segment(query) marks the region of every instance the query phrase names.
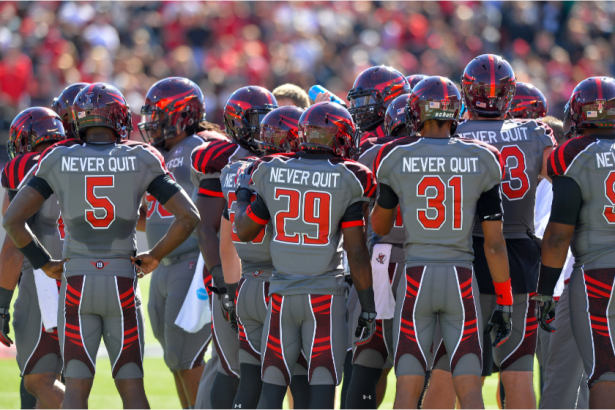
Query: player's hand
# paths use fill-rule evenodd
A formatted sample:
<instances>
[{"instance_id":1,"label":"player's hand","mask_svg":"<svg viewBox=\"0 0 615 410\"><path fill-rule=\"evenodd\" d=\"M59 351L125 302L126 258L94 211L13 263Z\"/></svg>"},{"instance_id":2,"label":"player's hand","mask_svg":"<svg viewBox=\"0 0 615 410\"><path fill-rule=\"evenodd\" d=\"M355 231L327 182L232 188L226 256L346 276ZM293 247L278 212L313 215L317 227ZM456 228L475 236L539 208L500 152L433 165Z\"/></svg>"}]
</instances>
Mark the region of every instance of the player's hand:
<instances>
[{"instance_id":1,"label":"player's hand","mask_svg":"<svg viewBox=\"0 0 615 410\"><path fill-rule=\"evenodd\" d=\"M485 333L490 333L495 327L496 335L493 343L493 347L500 347L509 337L512 330L512 306L507 306L498 304L494 310L485 328Z\"/></svg>"},{"instance_id":2,"label":"player's hand","mask_svg":"<svg viewBox=\"0 0 615 410\"><path fill-rule=\"evenodd\" d=\"M252 163L251 165L246 167L242 167L237 173L236 177L237 181L237 190L241 188L244 188L249 190L252 191L250 187L250 183L252 170Z\"/></svg>"},{"instance_id":3,"label":"player's hand","mask_svg":"<svg viewBox=\"0 0 615 410\"><path fill-rule=\"evenodd\" d=\"M160 261L155 258L148 252L145 253L139 254L133 257L131 255L131 261L134 267L135 265L135 270L139 279L152 272L158 267Z\"/></svg>"},{"instance_id":4,"label":"player's hand","mask_svg":"<svg viewBox=\"0 0 615 410\"><path fill-rule=\"evenodd\" d=\"M325 92L323 93L319 93L316 97L315 103L325 102L330 101L331 94L329 93L331 92Z\"/></svg>"},{"instance_id":5,"label":"player's hand","mask_svg":"<svg viewBox=\"0 0 615 410\"><path fill-rule=\"evenodd\" d=\"M235 306L234 298L229 297L229 293L224 293L219 295L220 304L223 316L225 320L229 322L231 327L235 333L238 333L238 327Z\"/></svg>"},{"instance_id":6,"label":"player's hand","mask_svg":"<svg viewBox=\"0 0 615 410\"><path fill-rule=\"evenodd\" d=\"M358 325L355 332L355 336L359 339L355 344L357 346L365 344L369 342L374 334L376 330L376 318L377 314L374 312L367 312L362 310L358 321Z\"/></svg>"},{"instance_id":7,"label":"player's hand","mask_svg":"<svg viewBox=\"0 0 615 410\"><path fill-rule=\"evenodd\" d=\"M539 323L542 329L548 332L555 332L556 329L549 324L554 321L555 317L555 310L556 302L554 301L552 296L537 294L530 299L536 301L535 310L535 316Z\"/></svg>"},{"instance_id":8,"label":"player's hand","mask_svg":"<svg viewBox=\"0 0 615 410\"><path fill-rule=\"evenodd\" d=\"M68 259L59 261L57 260L51 260L45 265L41 269L47 276L53 279L58 280L62 280L62 275L64 268L64 264Z\"/></svg>"},{"instance_id":9,"label":"player's hand","mask_svg":"<svg viewBox=\"0 0 615 410\"><path fill-rule=\"evenodd\" d=\"M6 347L10 347L13 342L8 335L9 335L10 331L9 323L10 321L10 317L9 308L0 308L0 343L4 344Z\"/></svg>"}]
</instances>

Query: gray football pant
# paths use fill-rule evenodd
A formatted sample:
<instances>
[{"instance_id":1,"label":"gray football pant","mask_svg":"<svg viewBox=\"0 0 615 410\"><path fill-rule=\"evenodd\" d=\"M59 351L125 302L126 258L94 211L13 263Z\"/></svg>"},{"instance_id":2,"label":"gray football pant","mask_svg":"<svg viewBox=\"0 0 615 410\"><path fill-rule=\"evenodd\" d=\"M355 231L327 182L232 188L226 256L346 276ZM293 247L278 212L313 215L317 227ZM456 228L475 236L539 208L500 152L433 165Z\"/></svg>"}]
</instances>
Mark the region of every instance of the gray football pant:
<instances>
[{"instance_id":1,"label":"gray football pant","mask_svg":"<svg viewBox=\"0 0 615 410\"><path fill-rule=\"evenodd\" d=\"M578 350L572 331L570 320L569 289L566 285L557 305L555 318L553 325L557 330L553 334L540 329L539 334L542 349L541 350L544 384L540 402L540 409L575 408L588 408L589 390L585 382L587 378L583 368L583 362Z\"/></svg>"},{"instance_id":2,"label":"gray football pant","mask_svg":"<svg viewBox=\"0 0 615 410\"><path fill-rule=\"evenodd\" d=\"M199 385L197 396L194 409L211 409L210 396L211 389L217 373L218 373L219 359L215 348L213 348L211 358L206 363Z\"/></svg>"}]
</instances>

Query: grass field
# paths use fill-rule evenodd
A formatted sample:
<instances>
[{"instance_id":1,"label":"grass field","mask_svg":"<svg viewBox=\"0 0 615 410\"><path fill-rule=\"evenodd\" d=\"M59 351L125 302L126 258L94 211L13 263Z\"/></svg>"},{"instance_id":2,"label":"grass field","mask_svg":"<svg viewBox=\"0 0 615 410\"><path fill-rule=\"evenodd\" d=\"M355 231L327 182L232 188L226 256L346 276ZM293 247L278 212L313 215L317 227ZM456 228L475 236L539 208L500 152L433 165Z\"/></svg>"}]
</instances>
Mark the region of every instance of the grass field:
<instances>
[{"instance_id":1,"label":"grass field","mask_svg":"<svg viewBox=\"0 0 615 410\"><path fill-rule=\"evenodd\" d=\"M144 363L145 378L144 382L146 391L151 407L163 409L169 408L181 408L176 392L173 378L163 361L162 357L146 357ZM123 407L121 401L111 377L110 361L105 356L97 359L96 377L89 402L90 408L99 409L106 408L111 409ZM0 359L0 409L20 408L19 387L20 381L18 365L14 359ZM153 336L146 307L149 293L150 275L139 281L140 285L145 317L146 339L146 346L157 346L158 342ZM495 393L497 386L497 376L495 375L486 380L483 390L484 401L487 408L497 408L495 397ZM395 377L392 371L388 378L388 389L381 408L392 408L395 394ZM537 383L535 378L535 385L538 392ZM105 349L102 343L100 350ZM0 350L6 347L0 345Z\"/></svg>"}]
</instances>

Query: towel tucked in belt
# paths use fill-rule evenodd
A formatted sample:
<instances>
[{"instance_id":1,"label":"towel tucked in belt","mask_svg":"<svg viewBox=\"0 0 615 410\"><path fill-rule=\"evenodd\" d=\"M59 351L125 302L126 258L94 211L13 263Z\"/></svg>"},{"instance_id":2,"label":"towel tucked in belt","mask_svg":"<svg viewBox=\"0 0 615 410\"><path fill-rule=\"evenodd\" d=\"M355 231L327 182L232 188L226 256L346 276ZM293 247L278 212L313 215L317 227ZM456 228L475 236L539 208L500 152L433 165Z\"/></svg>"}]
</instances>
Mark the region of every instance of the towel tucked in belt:
<instances>
[{"instance_id":1,"label":"towel tucked in belt","mask_svg":"<svg viewBox=\"0 0 615 410\"><path fill-rule=\"evenodd\" d=\"M389 276L389 266L392 244L376 244L373 249L371 264L372 268L373 282L373 287L376 305L377 319L390 319L394 317L395 309L395 300L392 291Z\"/></svg>"},{"instance_id":2,"label":"towel tucked in belt","mask_svg":"<svg viewBox=\"0 0 615 410\"><path fill-rule=\"evenodd\" d=\"M57 326L57 322L59 298L59 293L56 280L49 277L40 269L35 269L34 274L35 284L44 328L46 332L52 332Z\"/></svg>"},{"instance_id":3,"label":"towel tucked in belt","mask_svg":"<svg viewBox=\"0 0 615 410\"><path fill-rule=\"evenodd\" d=\"M204 286L203 277L204 260L201 254L199 256L193 279L185 300L175 322L175 324L190 333L195 333L201 330L205 325L211 321L211 312L209 304L209 298L206 290Z\"/></svg>"}]
</instances>

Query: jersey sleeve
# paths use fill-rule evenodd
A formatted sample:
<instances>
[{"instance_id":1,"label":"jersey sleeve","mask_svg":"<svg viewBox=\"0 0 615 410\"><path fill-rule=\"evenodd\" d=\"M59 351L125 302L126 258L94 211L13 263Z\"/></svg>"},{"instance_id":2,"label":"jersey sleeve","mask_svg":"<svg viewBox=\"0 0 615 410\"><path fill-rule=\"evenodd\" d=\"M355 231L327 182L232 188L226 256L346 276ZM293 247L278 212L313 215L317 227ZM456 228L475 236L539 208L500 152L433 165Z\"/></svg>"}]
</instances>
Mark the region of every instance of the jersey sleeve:
<instances>
[{"instance_id":1,"label":"jersey sleeve","mask_svg":"<svg viewBox=\"0 0 615 410\"><path fill-rule=\"evenodd\" d=\"M478 140L473 139L459 138L458 140L463 143L469 145L473 145L481 149L481 162L487 168L488 172L483 191L483 193L493 188L494 185L500 184L505 177L505 165L499 150L494 146Z\"/></svg>"},{"instance_id":2,"label":"jersey sleeve","mask_svg":"<svg viewBox=\"0 0 615 410\"><path fill-rule=\"evenodd\" d=\"M50 181L48 180L51 176L55 162L59 160L60 156L58 153L64 148L69 148L76 145L83 145L83 141L71 139L58 142L47 148L39 157L37 166L33 172L34 176Z\"/></svg>"},{"instance_id":3,"label":"jersey sleeve","mask_svg":"<svg viewBox=\"0 0 615 410\"><path fill-rule=\"evenodd\" d=\"M553 150L549 158L547 165L547 169L548 175L552 178L556 176L569 176L569 169L573 164L575 160L584 150L597 141L596 137L586 136L574 138L569 140L565 143Z\"/></svg>"},{"instance_id":4,"label":"jersey sleeve","mask_svg":"<svg viewBox=\"0 0 615 410\"><path fill-rule=\"evenodd\" d=\"M390 186L389 175L391 167L387 160L392 152L399 146L409 145L418 141L420 137L404 137L389 142L381 146L374 160L372 168L375 177L379 183L384 183Z\"/></svg>"},{"instance_id":5,"label":"jersey sleeve","mask_svg":"<svg viewBox=\"0 0 615 410\"><path fill-rule=\"evenodd\" d=\"M535 126L534 130L537 135L537 143L543 150L550 147L556 147L557 143L553 131L549 125L541 121L535 121Z\"/></svg>"},{"instance_id":6,"label":"jersey sleeve","mask_svg":"<svg viewBox=\"0 0 615 410\"><path fill-rule=\"evenodd\" d=\"M220 181L221 173L222 169L229 163L232 156L239 148L239 146L223 139L212 139L207 141L202 145L194 149L191 154L191 180L194 186L199 189L198 195L206 197L223 197Z\"/></svg>"},{"instance_id":7,"label":"jersey sleeve","mask_svg":"<svg viewBox=\"0 0 615 410\"><path fill-rule=\"evenodd\" d=\"M1 184L3 188L12 191L16 191L26 184L36 167L41 153L28 153L20 155L7 163L2 171L1 178Z\"/></svg>"},{"instance_id":8,"label":"jersey sleeve","mask_svg":"<svg viewBox=\"0 0 615 410\"><path fill-rule=\"evenodd\" d=\"M373 198L375 198L377 187L377 183L373 173L369 168L357 162L350 160L340 160L339 163L341 163L351 176L351 181L353 181L352 188L352 197L350 204L361 201L368 201ZM334 160L329 161L334 164L339 161Z\"/></svg>"},{"instance_id":9,"label":"jersey sleeve","mask_svg":"<svg viewBox=\"0 0 615 410\"><path fill-rule=\"evenodd\" d=\"M378 153L380 148L385 144L389 142L395 140L391 137L373 138L373 137L362 141L360 145L360 155L357 161L362 164L369 168L373 173L373 163L375 158Z\"/></svg>"}]
</instances>

